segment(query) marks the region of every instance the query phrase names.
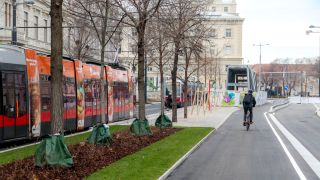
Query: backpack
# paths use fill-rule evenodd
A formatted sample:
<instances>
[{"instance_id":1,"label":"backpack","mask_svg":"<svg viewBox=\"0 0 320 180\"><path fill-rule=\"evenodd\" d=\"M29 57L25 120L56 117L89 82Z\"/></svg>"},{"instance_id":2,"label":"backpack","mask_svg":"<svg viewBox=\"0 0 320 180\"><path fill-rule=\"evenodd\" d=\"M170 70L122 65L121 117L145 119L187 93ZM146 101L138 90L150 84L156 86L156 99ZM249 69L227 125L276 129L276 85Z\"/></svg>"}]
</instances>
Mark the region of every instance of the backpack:
<instances>
[{"instance_id":1,"label":"backpack","mask_svg":"<svg viewBox=\"0 0 320 180\"><path fill-rule=\"evenodd\" d=\"M245 95L244 99L243 100L243 104L247 106L250 106L252 102L251 101L251 96L249 95Z\"/></svg>"}]
</instances>

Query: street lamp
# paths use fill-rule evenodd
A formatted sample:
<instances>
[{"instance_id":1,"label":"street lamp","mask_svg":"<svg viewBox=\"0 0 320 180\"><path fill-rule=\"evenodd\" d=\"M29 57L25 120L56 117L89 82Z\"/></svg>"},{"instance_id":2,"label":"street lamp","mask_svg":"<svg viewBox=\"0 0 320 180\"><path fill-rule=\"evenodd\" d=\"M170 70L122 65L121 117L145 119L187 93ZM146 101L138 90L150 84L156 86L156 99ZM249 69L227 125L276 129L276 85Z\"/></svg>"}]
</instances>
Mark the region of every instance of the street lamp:
<instances>
[{"instance_id":1,"label":"street lamp","mask_svg":"<svg viewBox=\"0 0 320 180\"><path fill-rule=\"evenodd\" d=\"M319 90L318 89L319 93L318 95L320 98L320 35L319 37L319 50L318 65L318 76ZM320 33L319 31L317 31L307 30L306 33L308 35L311 33ZM316 28L320 29L320 26L318 26L310 25L309 28L311 29Z\"/></svg>"},{"instance_id":2,"label":"street lamp","mask_svg":"<svg viewBox=\"0 0 320 180\"><path fill-rule=\"evenodd\" d=\"M17 5L22 4L26 4L33 5L35 3L34 0L23 0L25 1L21 3L17 3L16 0L12 0L13 14L13 22L12 37L12 44L15 45L17 44L17 35L16 20L16 11Z\"/></svg>"},{"instance_id":3,"label":"street lamp","mask_svg":"<svg viewBox=\"0 0 320 180\"><path fill-rule=\"evenodd\" d=\"M262 43L259 44L255 45L257 44L253 44L253 46L259 46L260 50L260 54L259 63L260 64L259 67L259 89L258 89L260 92L261 88L261 77L262 69L261 65L262 67L261 60L261 47L264 46L271 45L269 44L260 44Z\"/></svg>"}]
</instances>

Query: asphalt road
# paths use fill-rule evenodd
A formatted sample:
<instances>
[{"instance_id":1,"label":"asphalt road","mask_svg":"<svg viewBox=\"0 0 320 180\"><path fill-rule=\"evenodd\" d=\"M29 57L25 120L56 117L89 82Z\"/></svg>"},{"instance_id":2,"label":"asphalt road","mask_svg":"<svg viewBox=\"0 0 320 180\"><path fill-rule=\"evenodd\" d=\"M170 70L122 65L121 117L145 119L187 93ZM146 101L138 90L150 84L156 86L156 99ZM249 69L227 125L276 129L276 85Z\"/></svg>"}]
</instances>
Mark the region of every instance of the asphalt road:
<instances>
[{"instance_id":1,"label":"asphalt road","mask_svg":"<svg viewBox=\"0 0 320 180\"><path fill-rule=\"evenodd\" d=\"M315 113L315 107L311 104L292 104L289 106L281 110L275 115L278 120L314 157L319 161L320 159L320 119ZM303 158L292 145L291 143L287 142L288 147L293 154L298 164L308 179L320 179L310 168L306 163L306 162ZM318 166L318 170L320 170L320 167Z\"/></svg>"},{"instance_id":2,"label":"asphalt road","mask_svg":"<svg viewBox=\"0 0 320 180\"><path fill-rule=\"evenodd\" d=\"M288 180L301 179L301 173L298 173L297 169L301 169L303 176L307 179L318 179L318 177L292 145L284 134L282 134L274 122L270 120L271 125L275 127L275 131L278 133L289 153L293 158L289 158L288 152L286 152L265 118L264 113L269 110L270 106L265 106L254 108L254 124L248 132L244 130L246 129L241 125L243 113L242 111L237 111L212 135L167 178L170 179L206 179L229 180L242 180L246 179L253 180ZM299 140L304 142L306 147L319 159L320 151L320 118L313 115L315 108L311 106L301 105L303 108L298 107L299 105L293 105L286 109L280 110L276 115L280 122L284 124ZM297 164L298 168L293 165L294 160Z\"/></svg>"}]
</instances>

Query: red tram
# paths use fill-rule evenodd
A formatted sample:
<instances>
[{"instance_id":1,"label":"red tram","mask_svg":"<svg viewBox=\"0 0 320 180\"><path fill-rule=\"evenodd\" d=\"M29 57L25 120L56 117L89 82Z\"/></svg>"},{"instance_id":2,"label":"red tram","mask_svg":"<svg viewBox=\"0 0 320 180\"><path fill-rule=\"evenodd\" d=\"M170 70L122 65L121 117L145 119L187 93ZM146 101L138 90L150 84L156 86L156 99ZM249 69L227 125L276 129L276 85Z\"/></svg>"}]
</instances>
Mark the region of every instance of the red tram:
<instances>
[{"instance_id":1,"label":"red tram","mask_svg":"<svg viewBox=\"0 0 320 180\"><path fill-rule=\"evenodd\" d=\"M0 45L0 143L13 140L40 137L50 133L50 101L51 103L50 94L51 87L50 80L50 57L44 55L40 55L34 50L4 45ZM63 93L64 109L63 113L64 127L65 131L79 131L89 127L101 121L100 96L99 91L101 84L101 68L99 64L91 63L84 63L78 60L63 58ZM132 73L123 67L111 65L106 65L105 68L105 114L107 122L113 122L131 118L134 110L133 101L133 82Z\"/></svg>"}]
</instances>

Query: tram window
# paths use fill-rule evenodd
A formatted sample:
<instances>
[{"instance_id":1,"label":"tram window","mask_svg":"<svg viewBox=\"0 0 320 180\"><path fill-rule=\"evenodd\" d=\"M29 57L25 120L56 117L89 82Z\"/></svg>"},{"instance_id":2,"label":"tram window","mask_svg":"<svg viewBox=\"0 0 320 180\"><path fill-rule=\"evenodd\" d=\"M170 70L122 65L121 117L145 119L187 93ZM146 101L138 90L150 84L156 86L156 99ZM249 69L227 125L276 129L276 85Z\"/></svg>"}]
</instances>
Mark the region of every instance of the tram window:
<instances>
[{"instance_id":1,"label":"tram window","mask_svg":"<svg viewBox=\"0 0 320 180\"><path fill-rule=\"evenodd\" d=\"M76 104L75 100L76 98L75 87L75 83L73 82L75 82L73 78L65 77L64 78L65 82L64 83L64 107L68 109L73 108L75 108Z\"/></svg>"},{"instance_id":2,"label":"tram window","mask_svg":"<svg viewBox=\"0 0 320 180\"><path fill-rule=\"evenodd\" d=\"M41 110L44 111L50 111L50 97L41 97L41 103L42 105Z\"/></svg>"},{"instance_id":3,"label":"tram window","mask_svg":"<svg viewBox=\"0 0 320 180\"><path fill-rule=\"evenodd\" d=\"M84 80L85 97L85 106L87 107L91 107L92 105L92 87L91 80L87 79Z\"/></svg>"},{"instance_id":4,"label":"tram window","mask_svg":"<svg viewBox=\"0 0 320 180\"><path fill-rule=\"evenodd\" d=\"M67 97L65 97L64 100L65 108L70 109L71 108L75 108L76 106L75 100L76 98L72 96L71 97L69 96Z\"/></svg>"},{"instance_id":5,"label":"tram window","mask_svg":"<svg viewBox=\"0 0 320 180\"><path fill-rule=\"evenodd\" d=\"M101 98L100 91L101 85L101 81L97 79L96 81L95 79L96 86L96 90L95 88L96 93L95 94L95 98L97 101L97 105L99 108L101 100L99 99Z\"/></svg>"},{"instance_id":6,"label":"tram window","mask_svg":"<svg viewBox=\"0 0 320 180\"><path fill-rule=\"evenodd\" d=\"M3 98L3 102L4 114L8 117L15 117L15 112L14 114L15 108L15 99L14 82L14 74L10 73L4 73L2 74Z\"/></svg>"},{"instance_id":7,"label":"tram window","mask_svg":"<svg viewBox=\"0 0 320 180\"><path fill-rule=\"evenodd\" d=\"M24 82L25 80L25 76L22 74L16 74L15 77L15 82L16 96L16 100L18 100L18 113L19 117L25 115L26 113L26 91Z\"/></svg>"},{"instance_id":8,"label":"tram window","mask_svg":"<svg viewBox=\"0 0 320 180\"><path fill-rule=\"evenodd\" d=\"M51 80L51 76L45 75L40 75L40 80L43 81L50 81Z\"/></svg>"},{"instance_id":9,"label":"tram window","mask_svg":"<svg viewBox=\"0 0 320 180\"><path fill-rule=\"evenodd\" d=\"M50 76L46 75L40 75L40 86L41 86L40 90L41 98L41 111L50 111L51 104L50 103L51 101L50 96L51 91Z\"/></svg>"},{"instance_id":10,"label":"tram window","mask_svg":"<svg viewBox=\"0 0 320 180\"><path fill-rule=\"evenodd\" d=\"M68 96L75 96L75 87L74 83L66 81L64 85L64 94Z\"/></svg>"}]
</instances>

